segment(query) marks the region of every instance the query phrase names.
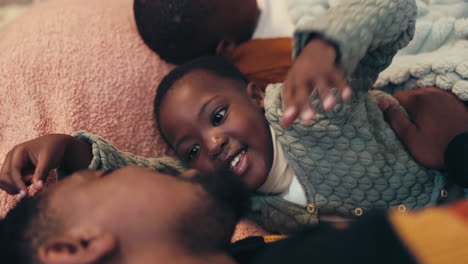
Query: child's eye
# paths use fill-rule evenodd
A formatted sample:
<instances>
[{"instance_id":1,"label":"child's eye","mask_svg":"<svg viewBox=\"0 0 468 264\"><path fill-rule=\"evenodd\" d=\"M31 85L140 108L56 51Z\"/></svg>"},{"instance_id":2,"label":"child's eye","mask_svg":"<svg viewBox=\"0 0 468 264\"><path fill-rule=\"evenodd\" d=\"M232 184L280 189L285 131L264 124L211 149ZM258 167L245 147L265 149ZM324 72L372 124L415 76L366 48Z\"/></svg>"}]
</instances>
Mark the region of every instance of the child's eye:
<instances>
[{"instance_id":1,"label":"child's eye","mask_svg":"<svg viewBox=\"0 0 468 264\"><path fill-rule=\"evenodd\" d=\"M195 145L191 147L190 147L188 151L187 152L187 160L190 161L191 161L197 158L198 154L200 150L200 146L199 145Z\"/></svg>"},{"instance_id":2,"label":"child's eye","mask_svg":"<svg viewBox=\"0 0 468 264\"><path fill-rule=\"evenodd\" d=\"M215 111L212 115L211 120L213 126L218 126L224 121L227 111L227 107L224 107L220 109Z\"/></svg>"}]
</instances>

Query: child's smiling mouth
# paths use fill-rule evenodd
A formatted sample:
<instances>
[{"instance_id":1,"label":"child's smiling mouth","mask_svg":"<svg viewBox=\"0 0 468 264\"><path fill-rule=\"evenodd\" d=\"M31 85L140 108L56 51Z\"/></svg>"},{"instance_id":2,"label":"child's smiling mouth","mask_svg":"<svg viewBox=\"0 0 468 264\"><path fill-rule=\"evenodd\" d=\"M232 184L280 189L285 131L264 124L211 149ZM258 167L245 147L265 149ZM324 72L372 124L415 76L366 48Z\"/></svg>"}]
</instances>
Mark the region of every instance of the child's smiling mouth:
<instances>
[{"instance_id":1,"label":"child's smiling mouth","mask_svg":"<svg viewBox=\"0 0 468 264\"><path fill-rule=\"evenodd\" d=\"M236 175L240 176L244 173L247 168L247 158L246 154L248 150L248 146L244 146L246 147L241 148L238 152L234 154L227 160L227 164L229 165L230 170L234 172Z\"/></svg>"}]
</instances>

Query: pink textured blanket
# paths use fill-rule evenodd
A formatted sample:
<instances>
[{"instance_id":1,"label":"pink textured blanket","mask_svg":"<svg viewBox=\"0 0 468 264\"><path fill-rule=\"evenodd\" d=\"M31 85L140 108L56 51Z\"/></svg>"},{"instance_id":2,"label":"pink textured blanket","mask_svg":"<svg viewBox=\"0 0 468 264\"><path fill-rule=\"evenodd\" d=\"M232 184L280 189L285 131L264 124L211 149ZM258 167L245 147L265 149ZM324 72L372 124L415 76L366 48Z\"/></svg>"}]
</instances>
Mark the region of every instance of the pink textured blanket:
<instances>
[{"instance_id":1,"label":"pink textured blanket","mask_svg":"<svg viewBox=\"0 0 468 264\"><path fill-rule=\"evenodd\" d=\"M171 67L163 62L143 44L138 35L132 13L132 0L49 0L34 6L17 20L0 31L0 166L8 152L14 145L50 132L69 133L83 129L104 136L123 150L142 155L155 157L162 154L166 151L158 138L152 118L152 101L159 81ZM0 216L10 207L13 200L0 193Z\"/></svg>"},{"instance_id":2,"label":"pink textured blanket","mask_svg":"<svg viewBox=\"0 0 468 264\"><path fill-rule=\"evenodd\" d=\"M0 32L0 167L9 149L17 144L47 133L70 133L82 129L104 136L121 149L141 155L156 157L168 152L157 135L152 116L152 101L159 81L170 70L171 66L163 62L143 44L138 35L132 13L132 0L48 0L33 7L18 19ZM240 225L236 234L234 240L250 235L260 235L265 233L250 221ZM0 218L15 202L13 198L0 191Z\"/></svg>"}]
</instances>

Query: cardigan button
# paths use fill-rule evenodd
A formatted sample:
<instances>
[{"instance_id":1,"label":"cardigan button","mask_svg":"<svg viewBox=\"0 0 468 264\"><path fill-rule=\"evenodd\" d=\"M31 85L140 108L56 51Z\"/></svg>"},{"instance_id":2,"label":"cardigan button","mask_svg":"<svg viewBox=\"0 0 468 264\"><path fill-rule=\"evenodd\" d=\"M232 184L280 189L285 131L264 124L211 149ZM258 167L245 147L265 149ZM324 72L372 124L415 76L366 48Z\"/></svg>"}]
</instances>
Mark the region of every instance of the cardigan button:
<instances>
[{"instance_id":1,"label":"cardigan button","mask_svg":"<svg viewBox=\"0 0 468 264\"><path fill-rule=\"evenodd\" d=\"M361 208L356 208L354 211L355 216L362 216L363 214L363 209Z\"/></svg>"},{"instance_id":2,"label":"cardigan button","mask_svg":"<svg viewBox=\"0 0 468 264\"><path fill-rule=\"evenodd\" d=\"M313 213L316 211L316 208L314 204L309 204L306 206L306 210L310 213L312 214Z\"/></svg>"},{"instance_id":3,"label":"cardigan button","mask_svg":"<svg viewBox=\"0 0 468 264\"><path fill-rule=\"evenodd\" d=\"M442 198L446 198L448 195L448 191L446 189L442 189L440 192L440 194Z\"/></svg>"},{"instance_id":4,"label":"cardigan button","mask_svg":"<svg viewBox=\"0 0 468 264\"><path fill-rule=\"evenodd\" d=\"M407 211L407 209L405 205L402 204L397 207L398 211L402 213Z\"/></svg>"}]
</instances>

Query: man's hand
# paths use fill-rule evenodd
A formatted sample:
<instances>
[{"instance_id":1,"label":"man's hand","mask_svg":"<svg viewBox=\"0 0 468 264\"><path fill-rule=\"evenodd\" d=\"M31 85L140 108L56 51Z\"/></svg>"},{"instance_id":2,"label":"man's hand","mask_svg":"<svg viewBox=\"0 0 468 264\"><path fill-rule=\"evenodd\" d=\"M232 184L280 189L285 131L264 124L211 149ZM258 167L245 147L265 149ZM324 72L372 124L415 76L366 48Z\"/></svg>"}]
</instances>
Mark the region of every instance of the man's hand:
<instances>
[{"instance_id":1,"label":"man's hand","mask_svg":"<svg viewBox=\"0 0 468 264\"><path fill-rule=\"evenodd\" d=\"M283 91L283 109L284 113L281 119L281 123L283 127L289 127L299 115L302 122L308 122L312 121L315 115L315 109L312 108L310 100L311 93L315 89L320 97L324 111L330 111L336 103L336 99L329 88L334 87L338 88L341 99L346 100L351 97L351 89L347 84L343 77L342 73L338 70L335 64L336 54L335 48L327 42L318 38L308 43L293 65L286 78Z\"/></svg>"},{"instance_id":2,"label":"man's hand","mask_svg":"<svg viewBox=\"0 0 468 264\"><path fill-rule=\"evenodd\" d=\"M27 184L31 183L38 189L42 188L44 179L46 178L50 171L60 167L72 171L87 167L91 160L92 156L89 144L80 140L64 134L51 134L17 145L8 153L0 171L0 188L11 194L15 194L19 193L23 196L27 195Z\"/></svg>"},{"instance_id":3,"label":"man's hand","mask_svg":"<svg viewBox=\"0 0 468 264\"><path fill-rule=\"evenodd\" d=\"M390 100L386 99L379 102L379 106L383 112L387 121L415 159L429 168L440 169L444 168L444 153L449 142L457 135L464 132L468 132L468 108L456 96L449 92L442 91L441 89L432 87L399 92L394 96L408 112L410 119L404 114L396 103Z\"/></svg>"}]
</instances>

